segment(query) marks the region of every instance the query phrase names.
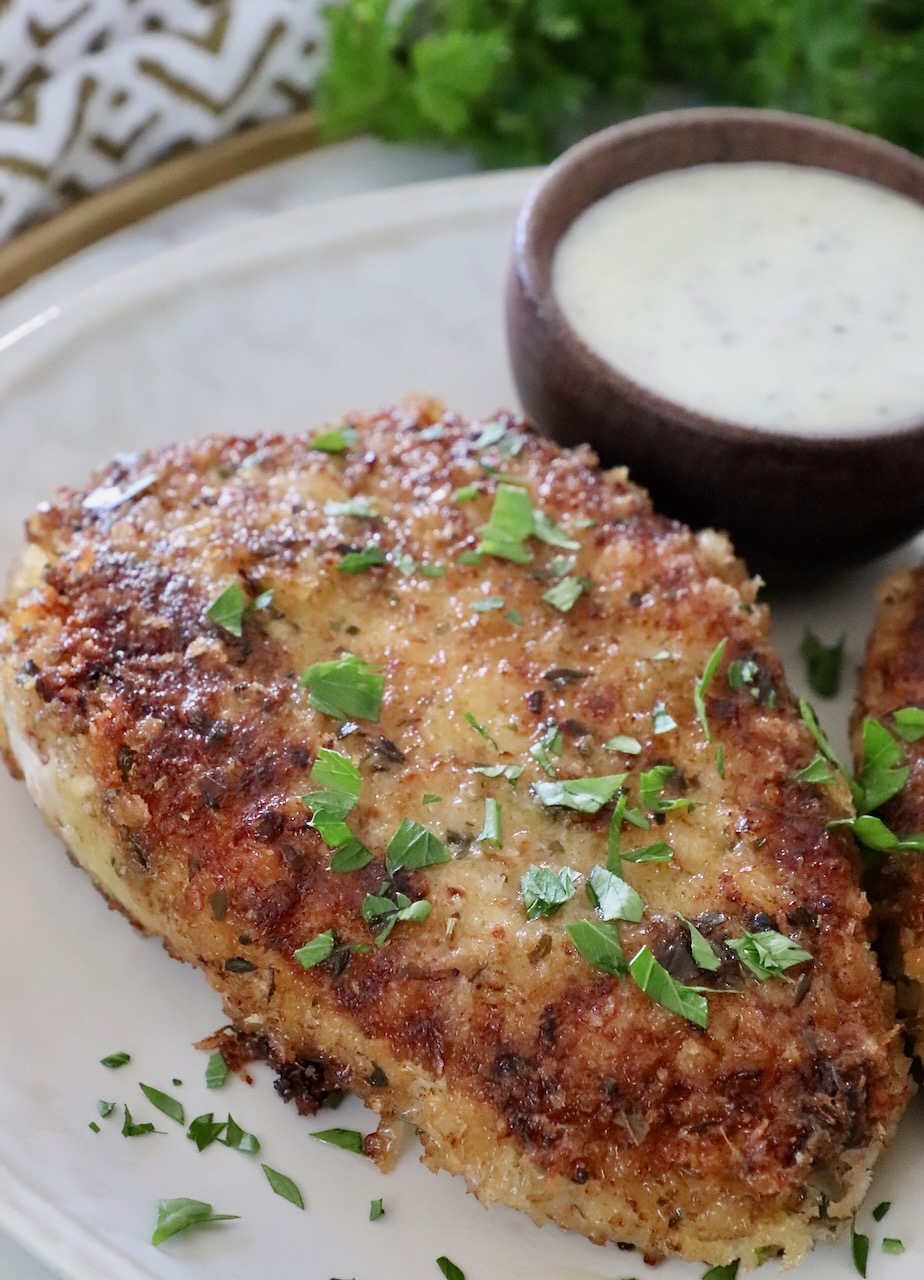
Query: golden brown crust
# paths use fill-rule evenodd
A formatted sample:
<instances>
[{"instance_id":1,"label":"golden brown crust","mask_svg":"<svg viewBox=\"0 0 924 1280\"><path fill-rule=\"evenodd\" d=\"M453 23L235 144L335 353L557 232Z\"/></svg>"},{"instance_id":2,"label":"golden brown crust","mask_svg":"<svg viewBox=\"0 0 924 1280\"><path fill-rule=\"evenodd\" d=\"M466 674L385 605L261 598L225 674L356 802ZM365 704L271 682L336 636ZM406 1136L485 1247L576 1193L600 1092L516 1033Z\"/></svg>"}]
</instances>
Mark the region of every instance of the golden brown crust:
<instances>
[{"instance_id":1,"label":"golden brown crust","mask_svg":"<svg viewBox=\"0 0 924 1280\"><path fill-rule=\"evenodd\" d=\"M890 716L903 707L924 707L924 567L895 573L881 583L877 593L879 606L875 626L870 638L860 686L854 729L858 762L860 755L860 730L863 716L871 716L892 727ZM924 857L911 853L886 855L869 879L887 970L898 986L900 1009L907 1019L917 1057L924 1059ZM882 819L898 836L907 837L924 833L924 737L915 743L902 741L906 764L911 768L907 785L882 809Z\"/></svg>"},{"instance_id":2,"label":"golden brown crust","mask_svg":"<svg viewBox=\"0 0 924 1280\"><path fill-rule=\"evenodd\" d=\"M850 837L826 829L847 803L843 791L793 782L814 751L766 638L767 617L725 539L662 519L622 472L600 473L589 450L562 451L506 418L514 450L475 446L482 427L448 415L433 439L434 412L408 409L354 421L361 438L342 458L311 450L304 437L210 438L111 466L90 488L142 489L109 511L88 509L84 492L63 493L29 522L30 549L13 579L0 636L0 695L15 754L51 820L103 888L181 957L201 965L237 1024L263 1037L277 1061L330 1060L380 1112L407 1114L420 1128L430 1164L464 1173L474 1191L604 1239L629 1239L649 1252L725 1262L763 1243L799 1256L815 1234L851 1212L906 1100L906 1067L867 938L866 911ZM562 778L642 771L667 761L695 808L668 812L652 833L626 828L627 848L664 838L675 848L673 863L624 865L648 907L642 922L620 926L627 956L646 943L679 980L710 987L708 1032L653 1003L635 984L591 969L569 941L565 923L591 915L582 892L552 919L525 920L518 881L529 864L569 865L584 876L605 860L609 809L592 816L540 806L528 788L544 776L530 752L551 718L562 727ZM305 972L292 952L329 927L345 942L371 942L360 906L385 881L384 848L403 817L423 822L451 844L452 863L393 876L393 888L434 904L427 923L399 925L386 946ZM529 566L486 555L480 565L458 563L491 513L495 470L526 484L536 505L582 542L572 570L597 584L564 614L543 601L558 548L535 542ZM301 796L319 747L342 750L362 769L362 796L349 824L376 857L364 870L336 875ZM388 683L380 722L344 731L309 707L298 673L347 649L384 668ZM815 956L800 983L752 980L722 941L772 923ZM273 606L234 639L206 620L208 603L235 576L253 594L272 587ZM400 573L391 562L354 576L338 569L345 551L371 545L446 568L442 578ZM677 911L701 924L723 956L717 975L697 971ZM725 664L708 692L709 744L696 715L692 690L716 644L727 636ZM503 804L503 847L477 842L488 796ZM518 786L472 773L473 764L523 763ZM369 498L378 516L368 521L324 509L348 496ZM725 677L730 659L758 664L754 682L734 689ZM620 732L640 740L636 758L603 749ZM654 711L662 703L677 725L655 734ZM504 607L480 613L472 606L497 595ZM464 712L484 725L498 747L476 734ZM452 501L456 489L475 485L473 501ZM714 764L717 743L725 749L724 780Z\"/></svg>"}]
</instances>

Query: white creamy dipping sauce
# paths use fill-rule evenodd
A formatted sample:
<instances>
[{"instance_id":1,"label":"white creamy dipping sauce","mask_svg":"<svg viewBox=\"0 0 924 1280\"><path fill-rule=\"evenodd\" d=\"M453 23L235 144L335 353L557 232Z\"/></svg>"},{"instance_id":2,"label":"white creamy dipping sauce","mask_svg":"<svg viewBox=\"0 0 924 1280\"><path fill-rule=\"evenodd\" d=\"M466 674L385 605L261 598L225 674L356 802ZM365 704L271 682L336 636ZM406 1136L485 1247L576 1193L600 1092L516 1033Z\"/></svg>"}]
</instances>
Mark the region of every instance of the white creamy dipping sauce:
<instances>
[{"instance_id":1,"label":"white creamy dipping sauce","mask_svg":"<svg viewBox=\"0 0 924 1280\"><path fill-rule=\"evenodd\" d=\"M623 187L584 210L562 237L553 262L553 290L567 319L591 348L636 382L693 410L754 426L811 434L867 430L924 416L924 206L886 188L830 170L780 163L751 162L702 165L668 172Z\"/></svg>"}]
</instances>

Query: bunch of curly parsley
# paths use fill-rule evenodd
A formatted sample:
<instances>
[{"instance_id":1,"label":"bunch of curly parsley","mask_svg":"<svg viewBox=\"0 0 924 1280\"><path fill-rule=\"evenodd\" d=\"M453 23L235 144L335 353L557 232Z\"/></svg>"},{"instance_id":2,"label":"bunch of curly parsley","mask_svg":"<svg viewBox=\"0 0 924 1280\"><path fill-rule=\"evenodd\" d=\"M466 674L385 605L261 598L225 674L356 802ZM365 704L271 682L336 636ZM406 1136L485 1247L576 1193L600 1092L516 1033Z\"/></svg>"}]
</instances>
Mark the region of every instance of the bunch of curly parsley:
<instances>
[{"instance_id":1,"label":"bunch of curly parsley","mask_svg":"<svg viewBox=\"0 0 924 1280\"><path fill-rule=\"evenodd\" d=\"M678 86L697 100L795 110L830 118L875 133L924 152L924 0L416 0L343 0L326 8L329 61L316 96L322 127L328 138L365 130L393 140L435 141L472 151L489 165L525 164L544 161L581 133L641 108L652 88Z\"/></svg>"}]
</instances>

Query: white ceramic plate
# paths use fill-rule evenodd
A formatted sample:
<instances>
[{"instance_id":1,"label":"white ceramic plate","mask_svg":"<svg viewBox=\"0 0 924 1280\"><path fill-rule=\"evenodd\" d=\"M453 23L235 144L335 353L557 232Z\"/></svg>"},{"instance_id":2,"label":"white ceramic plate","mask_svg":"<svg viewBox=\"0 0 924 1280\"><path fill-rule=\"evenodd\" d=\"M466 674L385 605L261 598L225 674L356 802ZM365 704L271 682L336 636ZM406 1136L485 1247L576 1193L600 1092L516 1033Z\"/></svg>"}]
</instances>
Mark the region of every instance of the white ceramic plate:
<instances>
[{"instance_id":1,"label":"white ceramic plate","mask_svg":"<svg viewBox=\"0 0 924 1280\"><path fill-rule=\"evenodd\" d=\"M531 1222L507 1209L482 1210L458 1179L426 1173L409 1138L395 1173L385 1178L368 1161L309 1140L308 1132L331 1124L330 1114L307 1123L278 1101L264 1071L253 1090L235 1079L220 1094L205 1091L204 1056L190 1046L223 1023L219 1003L198 974L175 963L108 908L45 831L23 788L0 776L3 1007L0 1019L0 1223L63 1275L78 1280L234 1280L269 1275L368 1280L439 1280L435 1258L446 1253L474 1280L608 1280L647 1271L640 1259ZM487 413L514 400L501 326L503 272L513 221L531 175L515 174L463 179L346 201L249 225L137 267L73 299L0 343L0 562L15 555L23 516L59 483L82 481L93 466L114 453L211 431L308 428L351 407L376 408L415 390L437 394L467 413ZM924 1115L914 1106L879 1171L868 1203L895 1201L881 1228L864 1211L860 1228L873 1234L870 1280L919 1280L924 1270L924 1227L916 1208L924 1193ZM880 562L806 594L777 600L777 637L795 686L804 687L797 646L807 622L827 641L847 632L849 669L861 658ZM256 1160L215 1145L200 1156L175 1123L154 1112L137 1088L141 1080L181 1097L188 1116L229 1110L264 1142L261 1159L296 1179L306 1198L304 1214L271 1193ZM157 1199L184 1195L208 1201L241 1221L178 1237L159 1250L149 1244ZM137 1120L156 1119L165 1135L123 1139L117 1119L101 1120L99 1136L88 1130L99 1098L129 1103ZM847 1245L819 1249L802 1271L816 1280L846 1280L853 1272ZM354 1100L338 1113L336 1124L368 1128L373 1121ZM658 1280L693 1280L704 1269L672 1263L657 1270ZM827 723L843 737L849 693L825 709ZM132 1052L131 1065L109 1072L97 1060L119 1048ZM897 1259L878 1252L882 1234L903 1238L907 1252ZM370 1199L384 1197L386 1217L368 1222ZM908 547L889 564L912 558Z\"/></svg>"}]
</instances>

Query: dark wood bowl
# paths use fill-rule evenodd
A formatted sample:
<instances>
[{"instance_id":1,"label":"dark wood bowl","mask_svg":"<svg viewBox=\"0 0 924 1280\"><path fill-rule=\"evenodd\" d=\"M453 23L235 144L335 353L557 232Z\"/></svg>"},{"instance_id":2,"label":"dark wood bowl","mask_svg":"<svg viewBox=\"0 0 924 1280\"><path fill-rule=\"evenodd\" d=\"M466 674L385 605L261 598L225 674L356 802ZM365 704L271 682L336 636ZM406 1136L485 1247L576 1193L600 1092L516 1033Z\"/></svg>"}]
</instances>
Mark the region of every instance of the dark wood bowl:
<instances>
[{"instance_id":1,"label":"dark wood bowl","mask_svg":"<svg viewBox=\"0 0 924 1280\"><path fill-rule=\"evenodd\" d=\"M547 170L522 209L517 222L507 289L507 333L513 372L524 407L540 430L566 445L589 441L607 465L627 464L634 479L648 488L660 510L694 525L728 529L740 549L760 566L819 566L860 561L890 549L924 527L924 414L914 423L862 433L806 436L747 426L694 411L641 386L591 350L568 323L551 291L552 260L561 235L586 207L621 186L664 171L706 163L760 160L816 166L871 180L924 203L924 162L901 149L853 130L807 117L760 110L704 108L668 112L636 119L605 130L575 145Z\"/></svg>"}]
</instances>

